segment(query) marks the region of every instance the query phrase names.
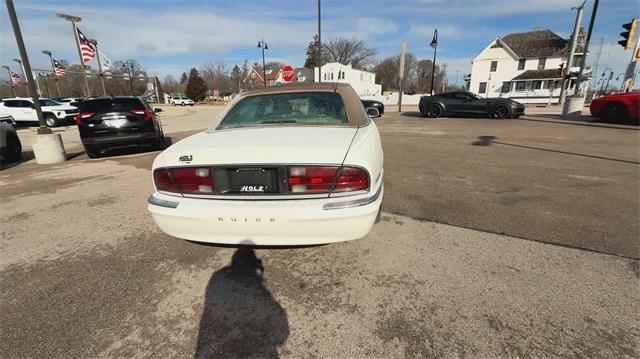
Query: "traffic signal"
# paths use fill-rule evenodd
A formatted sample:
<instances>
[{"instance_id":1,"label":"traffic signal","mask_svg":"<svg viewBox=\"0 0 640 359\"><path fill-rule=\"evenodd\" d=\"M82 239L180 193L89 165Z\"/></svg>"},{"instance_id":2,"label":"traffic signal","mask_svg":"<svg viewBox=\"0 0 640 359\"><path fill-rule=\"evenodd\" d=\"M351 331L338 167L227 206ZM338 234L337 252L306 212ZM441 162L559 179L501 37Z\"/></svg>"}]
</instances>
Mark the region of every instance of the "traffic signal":
<instances>
[{"instance_id":1,"label":"traffic signal","mask_svg":"<svg viewBox=\"0 0 640 359\"><path fill-rule=\"evenodd\" d=\"M638 19L633 19L630 23L622 24L623 28L628 31L622 32L620 34L623 38L623 40L617 42L626 49L628 49L632 47L633 37L634 39L634 33L637 23Z\"/></svg>"}]
</instances>

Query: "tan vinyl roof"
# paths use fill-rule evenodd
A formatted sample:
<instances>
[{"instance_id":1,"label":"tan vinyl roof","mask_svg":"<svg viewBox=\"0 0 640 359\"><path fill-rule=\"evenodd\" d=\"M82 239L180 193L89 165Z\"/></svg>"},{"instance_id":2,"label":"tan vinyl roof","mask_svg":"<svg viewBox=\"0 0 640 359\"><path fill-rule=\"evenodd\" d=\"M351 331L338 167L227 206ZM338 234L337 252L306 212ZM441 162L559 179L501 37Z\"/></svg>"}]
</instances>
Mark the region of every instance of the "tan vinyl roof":
<instances>
[{"instance_id":1,"label":"tan vinyl roof","mask_svg":"<svg viewBox=\"0 0 640 359\"><path fill-rule=\"evenodd\" d=\"M243 97L257 96L269 94L304 92L337 92L341 97L344 104L349 126L363 126L368 124L370 120L359 97L349 84L341 83L295 83L293 84L285 84L259 88L253 89L242 94Z\"/></svg>"}]
</instances>

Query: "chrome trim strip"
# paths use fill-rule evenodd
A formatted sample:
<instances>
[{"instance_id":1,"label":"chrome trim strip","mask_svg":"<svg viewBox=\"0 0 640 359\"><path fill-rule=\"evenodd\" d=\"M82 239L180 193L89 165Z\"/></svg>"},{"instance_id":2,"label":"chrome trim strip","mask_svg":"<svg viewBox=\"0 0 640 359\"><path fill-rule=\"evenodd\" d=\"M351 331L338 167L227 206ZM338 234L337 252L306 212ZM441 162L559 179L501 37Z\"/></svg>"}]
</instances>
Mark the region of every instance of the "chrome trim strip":
<instances>
[{"instance_id":1,"label":"chrome trim strip","mask_svg":"<svg viewBox=\"0 0 640 359\"><path fill-rule=\"evenodd\" d=\"M170 208L174 209L178 207L179 203L177 202L170 201L157 198L152 195L148 197L148 203L150 204L168 208Z\"/></svg>"},{"instance_id":2,"label":"chrome trim strip","mask_svg":"<svg viewBox=\"0 0 640 359\"><path fill-rule=\"evenodd\" d=\"M340 209L349 208L367 205L372 203L376 201L379 197L382 191L383 185L381 185L377 191L373 196L361 199L349 201L341 202L328 203L323 205L323 209L326 210Z\"/></svg>"}]
</instances>

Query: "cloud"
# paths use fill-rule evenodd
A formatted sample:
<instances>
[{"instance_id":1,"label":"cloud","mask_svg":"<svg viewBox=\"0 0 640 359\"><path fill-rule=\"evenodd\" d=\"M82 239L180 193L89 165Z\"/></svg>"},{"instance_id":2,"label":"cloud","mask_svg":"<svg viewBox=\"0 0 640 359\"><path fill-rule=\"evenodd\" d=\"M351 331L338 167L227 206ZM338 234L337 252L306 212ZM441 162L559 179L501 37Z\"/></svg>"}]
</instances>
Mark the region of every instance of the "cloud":
<instances>
[{"instance_id":1,"label":"cloud","mask_svg":"<svg viewBox=\"0 0 640 359\"><path fill-rule=\"evenodd\" d=\"M427 38L431 39L434 33L434 29L437 28L439 37L450 38L457 38L461 37L465 35L465 31L457 26L449 25L436 26L430 25L412 25L409 30L409 34L422 38Z\"/></svg>"},{"instance_id":2,"label":"cloud","mask_svg":"<svg viewBox=\"0 0 640 359\"><path fill-rule=\"evenodd\" d=\"M467 0L416 0L398 6L395 10L404 12L407 11L425 13L436 15L442 15L447 14L462 19L467 16L480 17L499 17L503 16L542 13L553 13L564 10L568 11L571 7L576 6L578 0Z\"/></svg>"},{"instance_id":3,"label":"cloud","mask_svg":"<svg viewBox=\"0 0 640 359\"><path fill-rule=\"evenodd\" d=\"M366 17L362 18L358 18L357 23L357 27L359 31L365 32L369 34L387 34L394 33L398 32L398 27L394 22L379 18L375 18Z\"/></svg>"}]
</instances>

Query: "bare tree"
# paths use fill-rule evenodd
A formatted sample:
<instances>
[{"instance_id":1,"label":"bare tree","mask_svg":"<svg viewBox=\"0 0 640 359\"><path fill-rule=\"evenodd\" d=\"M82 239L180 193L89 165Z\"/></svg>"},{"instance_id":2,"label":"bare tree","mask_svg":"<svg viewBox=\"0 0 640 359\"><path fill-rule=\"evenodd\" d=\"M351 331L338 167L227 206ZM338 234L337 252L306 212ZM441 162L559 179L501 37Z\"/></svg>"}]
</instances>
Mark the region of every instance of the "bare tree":
<instances>
[{"instance_id":1,"label":"bare tree","mask_svg":"<svg viewBox=\"0 0 640 359\"><path fill-rule=\"evenodd\" d=\"M377 50L374 48L367 47L363 41L355 38L350 38L336 37L331 39L326 43L324 45L325 51L331 61L338 62L344 64L350 64L355 68L361 69L368 65L372 64L374 56L377 54Z\"/></svg>"},{"instance_id":2,"label":"bare tree","mask_svg":"<svg viewBox=\"0 0 640 359\"><path fill-rule=\"evenodd\" d=\"M265 65L266 70L271 70L278 71L281 69L286 65L280 62L274 61L270 61L272 62L267 62Z\"/></svg>"},{"instance_id":3,"label":"bare tree","mask_svg":"<svg viewBox=\"0 0 640 359\"><path fill-rule=\"evenodd\" d=\"M227 66L224 62L218 62L214 63L210 62L206 62L201 68L200 72L201 76L204 80L208 88L212 90L219 90L220 94L227 94L230 92L232 92L229 72L229 68Z\"/></svg>"},{"instance_id":4,"label":"bare tree","mask_svg":"<svg viewBox=\"0 0 640 359\"><path fill-rule=\"evenodd\" d=\"M399 67L400 63L399 54L385 59L375 66L376 77L376 81L381 84L383 91L392 89L395 90L399 89L399 83L400 79L399 72ZM404 92L415 92L416 72L416 65L417 61L414 55L410 53L406 53L405 57L404 80Z\"/></svg>"}]
</instances>

